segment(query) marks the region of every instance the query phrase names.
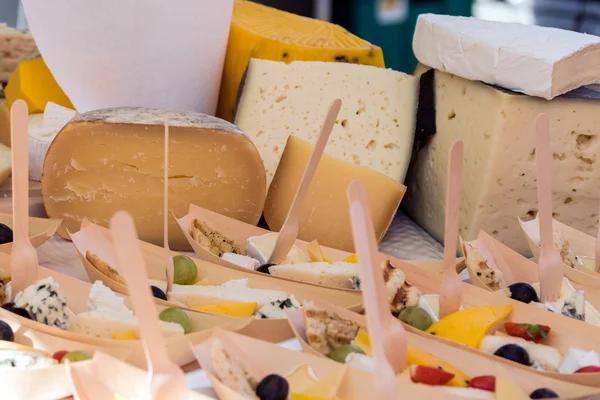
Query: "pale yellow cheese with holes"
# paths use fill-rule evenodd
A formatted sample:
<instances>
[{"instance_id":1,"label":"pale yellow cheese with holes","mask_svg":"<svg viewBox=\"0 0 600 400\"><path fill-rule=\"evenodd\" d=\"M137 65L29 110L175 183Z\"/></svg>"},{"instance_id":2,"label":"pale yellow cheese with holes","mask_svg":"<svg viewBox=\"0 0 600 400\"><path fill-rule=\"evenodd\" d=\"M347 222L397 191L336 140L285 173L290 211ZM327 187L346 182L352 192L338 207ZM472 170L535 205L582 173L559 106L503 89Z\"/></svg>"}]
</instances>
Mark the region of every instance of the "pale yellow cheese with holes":
<instances>
[{"instance_id":1,"label":"pale yellow cheese with holes","mask_svg":"<svg viewBox=\"0 0 600 400\"><path fill-rule=\"evenodd\" d=\"M238 107L235 122L254 142L263 159L267 175L267 188L273 179L288 137L292 135L315 144L325 116L332 101L337 98L342 99L342 106L324 152L357 166L368 167L402 183L409 165L415 129L418 80L414 77L393 70L361 65L320 62L306 62L296 61L290 64L272 61L252 59L249 64Z\"/></svg>"},{"instance_id":2,"label":"pale yellow cheese with holes","mask_svg":"<svg viewBox=\"0 0 600 400\"><path fill-rule=\"evenodd\" d=\"M106 227L115 211L124 210L133 215L140 239L162 245L163 229L164 144L164 117L169 116L170 132L169 189L169 209L178 216L186 214L191 203L251 224L257 224L262 212L266 193L264 168L256 148L243 132L233 125L217 118L197 113L138 108L118 108L86 112L77 116L62 129L49 148L44 164L42 182L42 191L45 208L49 217L63 219L61 234L65 235L65 228L74 231L78 230L83 218ZM171 246L175 249L187 249L188 245L175 220L171 217L170 230Z\"/></svg>"},{"instance_id":3,"label":"pale yellow cheese with holes","mask_svg":"<svg viewBox=\"0 0 600 400\"><path fill-rule=\"evenodd\" d=\"M366 167L358 167L327 154L323 154L309 188L299 216L299 238L306 241L318 240L321 245L352 252L354 248L347 195L348 184L355 179L360 180L365 186L377 239L382 239L394 215L406 189L403 185L397 181ZM269 190L265 206L264 217L271 230L279 232L284 222L314 147L308 143L294 136L290 136L276 174Z\"/></svg>"},{"instance_id":4,"label":"pale yellow cheese with holes","mask_svg":"<svg viewBox=\"0 0 600 400\"><path fill-rule=\"evenodd\" d=\"M518 223L517 217L531 219L538 211L534 135L535 119L542 111L550 117L550 134L553 157L553 210L555 219L593 235L597 233L600 172L598 166L600 147L600 101L558 97L550 101L518 94L512 94L482 83L471 81L435 70L435 101L437 132L415 156L407 180L408 192L402 204L413 219L439 240L443 239L448 151L454 140L463 140L465 145L462 199L461 203L460 234L465 240L475 240L480 230L484 230L510 247L524 254L530 253L526 239ZM426 69L420 66L418 74Z\"/></svg>"}]
</instances>

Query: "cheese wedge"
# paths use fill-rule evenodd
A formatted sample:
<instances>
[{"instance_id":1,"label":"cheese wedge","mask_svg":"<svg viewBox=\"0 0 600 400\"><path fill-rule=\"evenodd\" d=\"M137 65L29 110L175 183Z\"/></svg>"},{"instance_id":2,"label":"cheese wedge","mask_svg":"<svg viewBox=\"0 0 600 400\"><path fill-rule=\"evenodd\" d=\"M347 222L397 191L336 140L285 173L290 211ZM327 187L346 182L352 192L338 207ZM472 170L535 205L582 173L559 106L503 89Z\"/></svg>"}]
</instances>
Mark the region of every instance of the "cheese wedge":
<instances>
[{"instance_id":1,"label":"cheese wedge","mask_svg":"<svg viewBox=\"0 0 600 400\"><path fill-rule=\"evenodd\" d=\"M7 85L4 90L9 109L17 99L22 99L26 101L29 109L30 114L40 113L44 112L47 103L52 102L71 109L75 108L69 99L58 84L42 58L21 62L9 80Z\"/></svg>"},{"instance_id":2,"label":"cheese wedge","mask_svg":"<svg viewBox=\"0 0 600 400\"><path fill-rule=\"evenodd\" d=\"M299 239L307 241L317 239L321 245L347 251L354 251L351 223L348 212L346 190L350 181L358 178L365 186L370 211L377 239L381 240L393 218L406 188L396 180L390 178L367 167L360 167L327 154L323 154L310 185L299 215ZM290 136L265 202L264 217L271 230L280 232L313 150L313 145L294 136Z\"/></svg>"},{"instance_id":3,"label":"cheese wedge","mask_svg":"<svg viewBox=\"0 0 600 400\"><path fill-rule=\"evenodd\" d=\"M418 81L415 77L396 71L369 66L320 62L294 62L290 64L265 60L251 59L241 92L235 124L247 133L257 147L264 162L269 187L277 169L288 138L290 134L315 145L325 115L331 102L338 97L342 100L342 107L325 149L325 153L357 166L369 167L399 182L403 182L409 165L415 128Z\"/></svg>"},{"instance_id":4,"label":"cheese wedge","mask_svg":"<svg viewBox=\"0 0 600 400\"><path fill-rule=\"evenodd\" d=\"M530 95L550 99L582 86L600 82L600 37L559 29L514 23L500 22L444 15L422 14L418 16L413 42L413 50L418 60L425 65L454 74L473 81L481 81Z\"/></svg>"},{"instance_id":5,"label":"cheese wedge","mask_svg":"<svg viewBox=\"0 0 600 400\"><path fill-rule=\"evenodd\" d=\"M304 282L339 288L353 289L352 278L358 276L358 264L339 262L330 263L324 262L313 262L311 263L283 264L273 266L269 268L269 272L273 276L291 279Z\"/></svg>"},{"instance_id":6,"label":"cheese wedge","mask_svg":"<svg viewBox=\"0 0 600 400\"><path fill-rule=\"evenodd\" d=\"M379 67L384 67L383 54L381 49L353 35L340 26L314 19L299 16L249 1L236 1L232 18L220 92L217 116L229 121L233 121L235 105L239 86L250 58L289 62L296 60L341 62L372 65Z\"/></svg>"},{"instance_id":7,"label":"cheese wedge","mask_svg":"<svg viewBox=\"0 0 600 400\"><path fill-rule=\"evenodd\" d=\"M595 236L597 232L597 211L600 194L600 172L598 160L599 136L594 134L600 125L597 100L583 98L561 97L548 101L543 99L506 92L485 84L468 80L438 70L427 72L432 75L434 99L421 99L419 107L423 107L422 122L435 121L436 129L415 154L407 182L408 190L402 205L409 216L438 240L443 240L448 149L456 139L469 144L465 146L461 213L459 230L462 239L475 240L480 230L487 232L506 245L522 254L531 254L517 217L530 221L538 211L534 136L535 120L540 111L550 116L550 132L553 156L553 170L561 174L553 183L553 210L556 219L567 225ZM599 93L589 89L589 94L597 97ZM426 68L421 66L417 73L421 74Z\"/></svg>"},{"instance_id":8,"label":"cheese wedge","mask_svg":"<svg viewBox=\"0 0 600 400\"><path fill-rule=\"evenodd\" d=\"M278 235L278 233L269 233L264 235L249 237L247 241L246 250L249 257L258 260L260 266L267 263L272 253L276 243ZM296 246L293 245L283 263L304 263L309 261L308 257Z\"/></svg>"},{"instance_id":9,"label":"cheese wedge","mask_svg":"<svg viewBox=\"0 0 600 400\"><path fill-rule=\"evenodd\" d=\"M67 238L67 230L77 231L84 217L106 227L115 211L124 210L132 214L141 240L161 245L163 238L163 194L164 120L168 115L170 127L170 210L176 215L186 214L191 203L251 224L257 224L262 212L266 193L264 168L259 154L249 139L235 126L219 119L199 113L142 108L116 108L86 112L77 116L62 129L49 148L43 170L42 192L45 209L49 217L64 220L58 234ZM190 246L173 217L170 221L171 248L178 250L187 250Z\"/></svg>"}]
</instances>

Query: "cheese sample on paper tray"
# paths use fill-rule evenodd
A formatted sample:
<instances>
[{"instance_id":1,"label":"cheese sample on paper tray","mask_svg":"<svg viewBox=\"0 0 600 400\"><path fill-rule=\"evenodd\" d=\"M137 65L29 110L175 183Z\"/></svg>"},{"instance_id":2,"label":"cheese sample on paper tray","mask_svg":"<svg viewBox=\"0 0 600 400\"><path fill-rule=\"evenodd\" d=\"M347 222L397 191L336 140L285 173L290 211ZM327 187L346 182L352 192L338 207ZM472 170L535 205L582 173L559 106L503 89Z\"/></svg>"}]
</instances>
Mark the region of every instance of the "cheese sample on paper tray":
<instances>
[{"instance_id":1,"label":"cheese sample on paper tray","mask_svg":"<svg viewBox=\"0 0 600 400\"><path fill-rule=\"evenodd\" d=\"M584 88L577 90L583 94L577 98L574 93L559 97L551 101L509 92L475 81L470 81L438 70L429 70L428 75L433 78L434 102L429 109L435 109L435 114L426 117L435 119L437 131L414 156L407 181L408 191L403 203L410 216L438 240L443 239L447 156L449 148L455 140L464 140L465 146L460 234L466 240L474 240L480 230L486 231L508 246L523 254L530 252L516 217L531 220L538 211L534 136L535 120L539 113L544 112L550 117L551 146L553 153L553 209L555 218L572 227L595 235L597 228L597 200L600 195L600 172L597 161L600 148L600 137L597 133L600 125L600 93ZM427 68L420 66L417 73L421 73ZM585 93L598 99L584 98Z\"/></svg>"},{"instance_id":2,"label":"cheese sample on paper tray","mask_svg":"<svg viewBox=\"0 0 600 400\"><path fill-rule=\"evenodd\" d=\"M303 17L249 1L236 1L233 12L219 98L217 116L229 121L233 121L239 86L250 59L255 58L277 61L290 62L295 60L340 62L371 65L379 67L384 67L382 49L353 35L340 26L319 20Z\"/></svg>"},{"instance_id":3,"label":"cheese sample on paper tray","mask_svg":"<svg viewBox=\"0 0 600 400\"><path fill-rule=\"evenodd\" d=\"M264 168L258 152L246 135L236 127L217 118L197 113L141 108L116 108L92 111L80 114L66 125L51 144L44 164L42 184L43 201L49 218L62 218L64 222L59 232L63 237L67 229L73 232L78 230L84 218L105 226L116 211L125 210L134 216L140 239L157 244L162 243L163 232L164 120L168 115L170 128L169 202L171 211L177 215L185 215L191 203L251 224L256 224L262 212L266 193ZM171 246L175 249L187 249L189 245L172 217L171 222Z\"/></svg>"},{"instance_id":4,"label":"cheese sample on paper tray","mask_svg":"<svg viewBox=\"0 0 600 400\"><path fill-rule=\"evenodd\" d=\"M307 241L317 240L321 245L351 252L354 248L348 208L347 187L351 180L359 179L365 186L377 239L381 240L393 218L406 189L401 183L367 167L360 167L336 158L327 154L323 154L310 185L299 215L299 227L298 238ZM264 218L272 231L280 231L288 212L313 150L313 145L294 136L290 136L267 196L264 212Z\"/></svg>"},{"instance_id":5,"label":"cheese sample on paper tray","mask_svg":"<svg viewBox=\"0 0 600 400\"><path fill-rule=\"evenodd\" d=\"M324 152L357 166L368 167L400 182L404 181L410 159L414 135L418 89L418 81L415 77L388 69L357 65L319 62L294 62L290 64L264 60L252 59L249 64L245 82L241 89L240 98L235 124L248 134L257 147L264 162L267 175L267 187L270 185L282 155L288 136L293 135L314 144L318 137L321 125L332 101L337 98L342 98L342 107Z\"/></svg>"},{"instance_id":6,"label":"cheese sample on paper tray","mask_svg":"<svg viewBox=\"0 0 600 400\"><path fill-rule=\"evenodd\" d=\"M418 60L425 65L471 80L477 80L530 95L550 99L582 86L600 82L600 37L560 29L513 23L487 21L473 18L428 14L422 14L418 16L413 42L413 50Z\"/></svg>"}]
</instances>

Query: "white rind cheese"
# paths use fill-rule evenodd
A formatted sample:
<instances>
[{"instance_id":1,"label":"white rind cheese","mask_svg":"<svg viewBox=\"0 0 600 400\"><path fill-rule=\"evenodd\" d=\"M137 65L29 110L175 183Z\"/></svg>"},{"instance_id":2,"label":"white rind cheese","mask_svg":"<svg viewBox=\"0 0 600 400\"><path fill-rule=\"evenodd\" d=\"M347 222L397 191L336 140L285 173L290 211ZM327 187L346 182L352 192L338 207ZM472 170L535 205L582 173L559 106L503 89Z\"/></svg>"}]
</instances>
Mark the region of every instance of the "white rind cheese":
<instances>
[{"instance_id":1,"label":"white rind cheese","mask_svg":"<svg viewBox=\"0 0 600 400\"><path fill-rule=\"evenodd\" d=\"M164 121L168 116L170 129L169 202L170 210L177 215L186 215L191 203L250 224L256 224L261 216L266 195L266 181L264 169L259 153L245 134L235 126L217 118L197 113L156 109L126 107L92 111L80 114L65 126L51 144L44 163L42 186L44 206L49 217L64 220L58 234L66 237L66 230L77 231L84 217L105 227L115 211L123 210L132 214L141 240L162 244L163 228L164 144ZM189 245L174 218L170 218L171 248L185 251Z\"/></svg>"},{"instance_id":2,"label":"white rind cheese","mask_svg":"<svg viewBox=\"0 0 600 400\"><path fill-rule=\"evenodd\" d=\"M291 279L304 282L339 288L353 289L353 278L359 275L358 264L342 262L335 262L331 264L326 262L313 262L311 263L282 264L269 267L269 271L272 276Z\"/></svg>"},{"instance_id":3,"label":"white rind cheese","mask_svg":"<svg viewBox=\"0 0 600 400\"><path fill-rule=\"evenodd\" d=\"M417 21L413 42L413 51L420 62L431 67L454 74L473 81L481 81L534 96L550 99L582 86L600 82L600 37L560 29L513 23L489 21L472 18L429 14L421 14Z\"/></svg>"},{"instance_id":4,"label":"white rind cheese","mask_svg":"<svg viewBox=\"0 0 600 400\"><path fill-rule=\"evenodd\" d=\"M435 70L435 87L436 133L414 156L407 180L408 190L402 203L409 215L438 240L443 240L448 151L454 141L462 140L465 144L462 197L461 201L460 236L467 241L476 239L480 230L487 232L501 242L522 254L530 254L525 236L520 227L517 217L527 220L532 219L538 211L534 136L535 119L541 111L550 117L551 148L553 153L553 209L555 218L565 224L595 236L597 232L598 202L600 195L600 172L598 161L600 137L597 133L600 125L600 100L558 98L551 101L522 95L508 93L482 83L471 81Z\"/></svg>"},{"instance_id":5,"label":"white rind cheese","mask_svg":"<svg viewBox=\"0 0 600 400\"><path fill-rule=\"evenodd\" d=\"M369 66L341 63L296 61L289 64L266 60L250 59L235 119L235 123L248 134L257 147L263 160L267 174L267 187L270 186L289 136L293 135L314 145L319 134L321 125L332 101L337 98L342 99L342 107L324 152L354 165L368 167L403 183L410 159L414 134L418 88L417 78L396 71Z\"/></svg>"}]
</instances>

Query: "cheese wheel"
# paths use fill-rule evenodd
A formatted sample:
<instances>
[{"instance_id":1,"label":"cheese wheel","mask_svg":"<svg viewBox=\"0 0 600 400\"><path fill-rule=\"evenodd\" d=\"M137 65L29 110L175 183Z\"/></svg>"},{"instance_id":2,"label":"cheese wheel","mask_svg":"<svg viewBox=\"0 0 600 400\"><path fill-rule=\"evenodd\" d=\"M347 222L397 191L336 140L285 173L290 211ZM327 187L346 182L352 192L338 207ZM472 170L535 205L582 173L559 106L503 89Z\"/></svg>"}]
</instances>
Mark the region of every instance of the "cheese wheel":
<instances>
[{"instance_id":1,"label":"cheese wheel","mask_svg":"<svg viewBox=\"0 0 600 400\"><path fill-rule=\"evenodd\" d=\"M393 218L406 189L401 183L366 167L359 167L326 154L323 154L309 188L299 216L299 238L306 241L318 240L319 244L346 251L353 251L354 249L347 194L347 186L354 179L360 180L365 186L377 239L381 240ZM264 213L265 219L272 231L279 231L284 222L314 147L302 140L290 135L277 171L268 193Z\"/></svg>"},{"instance_id":2,"label":"cheese wheel","mask_svg":"<svg viewBox=\"0 0 600 400\"><path fill-rule=\"evenodd\" d=\"M353 35L340 26L326 22L300 16L248 1L236 1L232 18L218 106L217 116L229 121L233 121L235 105L239 86L249 61L252 58L289 62L296 60L342 62L371 65L379 67L384 66L382 49Z\"/></svg>"},{"instance_id":3,"label":"cheese wheel","mask_svg":"<svg viewBox=\"0 0 600 400\"><path fill-rule=\"evenodd\" d=\"M332 101L337 98L342 99L342 107L324 152L358 166L366 166L402 183L408 168L414 139L418 90L418 80L413 76L392 70L369 66L320 62L305 62L299 61L288 64L265 60L251 59L240 98L235 124L247 133L259 150L267 173L267 188L270 184L289 135L294 135L312 144L316 143L322 122Z\"/></svg>"},{"instance_id":4,"label":"cheese wheel","mask_svg":"<svg viewBox=\"0 0 600 400\"><path fill-rule=\"evenodd\" d=\"M84 217L106 227L115 211L124 210L133 215L140 239L157 244L163 244L164 120L168 115L170 124L169 209L178 216L186 214L191 203L251 224L256 224L261 216L266 194L266 182L263 164L255 147L243 132L233 125L217 118L197 113L143 108L117 108L91 111L78 115L61 130L50 146L43 166L42 189L43 200L48 217L64 219L59 234L66 238L66 229L77 232ZM175 249L189 249L188 245L175 220L170 218L170 244Z\"/></svg>"}]
</instances>

